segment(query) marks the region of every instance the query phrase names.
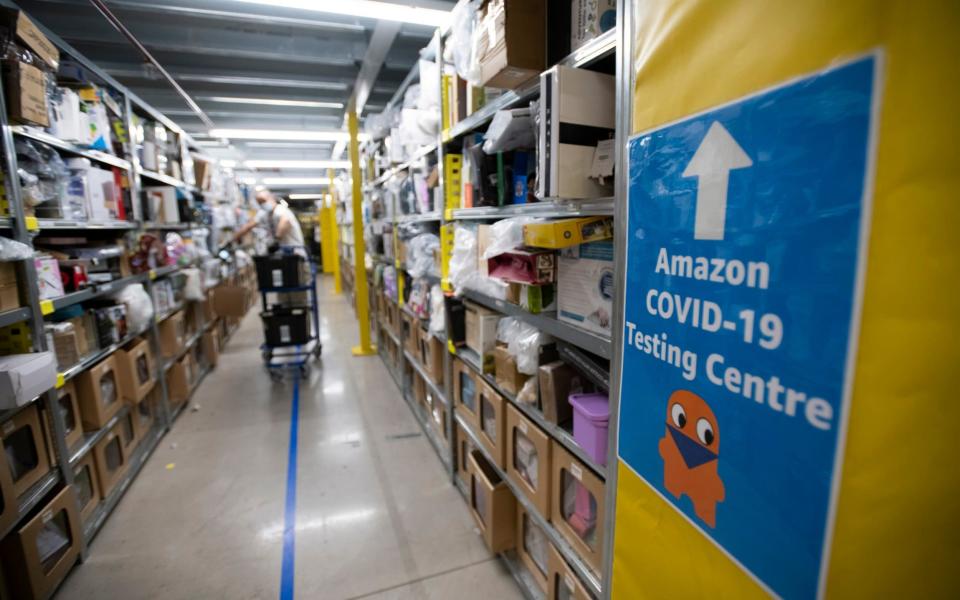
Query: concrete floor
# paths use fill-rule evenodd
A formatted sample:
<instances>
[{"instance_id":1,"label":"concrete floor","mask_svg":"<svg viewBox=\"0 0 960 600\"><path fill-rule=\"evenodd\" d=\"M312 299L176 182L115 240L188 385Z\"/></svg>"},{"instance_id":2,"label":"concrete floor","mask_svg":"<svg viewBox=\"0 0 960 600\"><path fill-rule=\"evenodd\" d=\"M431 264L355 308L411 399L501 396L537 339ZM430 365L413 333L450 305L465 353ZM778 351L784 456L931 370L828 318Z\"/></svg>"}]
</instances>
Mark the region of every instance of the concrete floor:
<instances>
[{"instance_id":1,"label":"concrete floor","mask_svg":"<svg viewBox=\"0 0 960 600\"><path fill-rule=\"evenodd\" d=\"M322 289L323 362L300 387L300 409L294 587L297 598L443 599L522 598L519 589L502 563L486 551L462 497L456 491L379 357L353 358L349 352L357 337L356 320L346 298ZM93 542L89 560L73 570L57 596L64 599L139 598L189 599L206 598L275 598L280 594L285 494L292 393L292 383L273 384L262 367L257 347L262 337L257 311L251 311L227 346L216 369L203 382L188 409L180 416Z\"/></svg>"}]
</instances>

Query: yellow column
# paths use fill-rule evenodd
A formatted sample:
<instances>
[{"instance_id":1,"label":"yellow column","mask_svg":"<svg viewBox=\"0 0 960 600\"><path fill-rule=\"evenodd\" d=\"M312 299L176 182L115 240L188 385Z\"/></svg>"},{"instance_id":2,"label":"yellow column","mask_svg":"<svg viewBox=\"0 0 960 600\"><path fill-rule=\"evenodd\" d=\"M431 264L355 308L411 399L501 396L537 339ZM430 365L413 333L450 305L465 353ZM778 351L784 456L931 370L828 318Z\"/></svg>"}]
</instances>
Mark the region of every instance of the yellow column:
<instances>
[{"instance_id":1,"label":"yellow column","mask_svg":"<svg viewBox=\"0 0 960 600\"><path fill-rule=\"evenodd\" d=\"M354 243L354 263L355 273L354 290L356 297L356 307L360 332L360 345L353 347L353 354L357 356L364 356L376 354L376 348L371 344L370 333L369 303L367 282L365 268L365 244L362 232L362 213L361 209L362 195L362 185L359 152L357 114L352 110L348 117L348 123L350 136L349 153L351 164L353 229Z\"/></svg>"},{"instance_id":2,"label":"yellow column","mask_svg":"<svg viewBox=\"0 0 960 600\"><path fill-rule=\"evenodd\" d=\"M337 199L335 186L333 185L334 175L333 169L328 169L328 177L330 181L328 198L325 201L325 210L331 225L332 270L334 279L334 293L338 294L342 293L342 285L341 270L339 252L339 226L336 221L336 207Z\"/></svg>"}]
</instances>

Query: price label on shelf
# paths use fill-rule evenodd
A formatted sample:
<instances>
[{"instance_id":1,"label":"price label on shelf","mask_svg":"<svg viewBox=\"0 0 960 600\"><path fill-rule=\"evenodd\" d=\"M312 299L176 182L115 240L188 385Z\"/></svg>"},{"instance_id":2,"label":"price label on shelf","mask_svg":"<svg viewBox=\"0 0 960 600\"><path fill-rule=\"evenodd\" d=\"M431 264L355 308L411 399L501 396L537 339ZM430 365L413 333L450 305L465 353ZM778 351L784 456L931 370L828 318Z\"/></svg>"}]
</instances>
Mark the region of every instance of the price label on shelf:
<instances>
[{"instance_id":1,"label":"price label on shelf","mask_svg":"<svg viewBox=\"0 0 960 600\"><path fill-rule=\"evenodd\" d=\"M43 315L48 315L54 312L54 305L52 300L47 299L40 302L40 310Z\"/></svg>"}]
</instances>

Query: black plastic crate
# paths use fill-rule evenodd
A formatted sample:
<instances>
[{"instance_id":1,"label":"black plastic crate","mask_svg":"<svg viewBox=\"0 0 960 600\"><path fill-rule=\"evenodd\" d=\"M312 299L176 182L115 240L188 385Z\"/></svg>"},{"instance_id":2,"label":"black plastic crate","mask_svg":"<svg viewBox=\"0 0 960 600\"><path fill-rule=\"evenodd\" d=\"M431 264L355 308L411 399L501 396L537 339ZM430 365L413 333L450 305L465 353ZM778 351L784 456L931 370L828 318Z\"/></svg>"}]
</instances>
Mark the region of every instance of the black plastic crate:
<instances>
[{"instance_id":1,"label":"black plastic crate","mask_svg":"<svg viewBox=\"0 0 960 600\"><path fill-rule=\"evenodd\" d=\"M307 284L301 280L303 258L298 255L270 255L268 256L258 256L254 257L257 272L258 284L259 289L300 287Z\"/></svg>"},{"instance_id":2,"label":"black plastic crate","mask_svg":"<svg viewBox=\"0 0 960 600\"><path fill-rule=\"evenodd\" d=\"M260 316L263 322L264 334L267 345L276 347L281 346L306 344L311 339L310 322L310 311L302 308L290 309L278 308L273 310L262 312Z\"/></svg>"}]
</instances>

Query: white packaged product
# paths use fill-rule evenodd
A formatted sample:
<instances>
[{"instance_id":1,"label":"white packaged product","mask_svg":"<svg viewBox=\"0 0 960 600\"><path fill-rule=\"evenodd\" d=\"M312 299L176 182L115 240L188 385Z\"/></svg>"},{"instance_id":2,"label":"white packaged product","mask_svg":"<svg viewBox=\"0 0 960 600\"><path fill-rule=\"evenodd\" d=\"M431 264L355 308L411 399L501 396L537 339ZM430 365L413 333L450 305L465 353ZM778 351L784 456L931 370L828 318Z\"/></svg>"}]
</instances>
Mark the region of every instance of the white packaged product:
<instances>
[{"instance_id":1,"label":"white packaged product","mask_svg":"<svg viewBox=\"0 0 960 600\"><path fill-rule=\"evenodd\" d=\"M115 294L114 298L126 306L126 316L128 331L143 331L150 323L154 316L154 308L149 295L144 288L142 284L130 284L122 289L119 293Z\"/></svg>"},{"instance_id":2,"label":"white packaged product","mask_svg":"<svg viewBox=\"0 0 960 600\"><path fill-rule=\"evenodd\" d=\"M57 362L53 352L41 352L40 353L20 354L0 357L0 409L6 410L27 404L44 392L55 386L57 378Z\"/></svg>"},{"instance_id":3,"label":"white packaged product","mask_svg":"<svg viewBox=\"0 0 960 600\"><path fill-rule=\"evenodd\" d=\"M604 334L610 334L614 288L613 245L611 241L587 243L565 249L561 252L558 263L557 306L559 319L591 331Z\"/></svg>"}]
</instances>

